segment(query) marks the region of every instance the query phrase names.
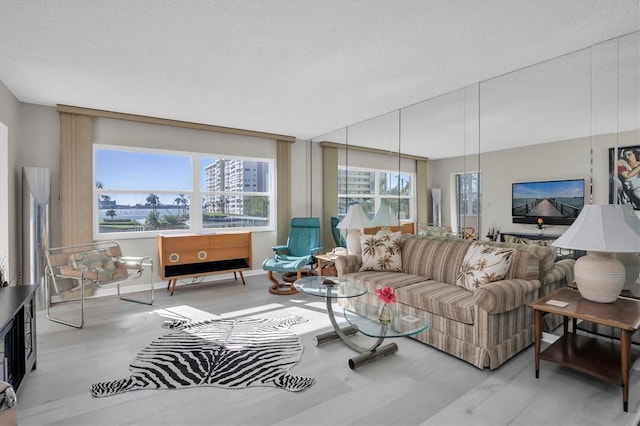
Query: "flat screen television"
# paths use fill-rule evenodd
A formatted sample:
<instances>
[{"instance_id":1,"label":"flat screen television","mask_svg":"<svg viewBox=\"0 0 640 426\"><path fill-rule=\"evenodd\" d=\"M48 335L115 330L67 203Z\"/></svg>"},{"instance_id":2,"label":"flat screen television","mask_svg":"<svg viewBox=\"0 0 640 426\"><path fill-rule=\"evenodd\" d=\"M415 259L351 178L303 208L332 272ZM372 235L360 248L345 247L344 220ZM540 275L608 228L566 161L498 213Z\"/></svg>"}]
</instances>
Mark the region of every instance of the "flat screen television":
<instances>
[{"instance_id":1,"label":"flat screen television","mask_svg":"<svg viewBox=\"0 0 640 426\"><path fill-rule=\"evenodd\" d=\"M564 180L512 183L512 213L513 223L536 224L538 218L542 218L545 224L554 225L569 225L573 223L584 206L585 179L575 179L571 180Z\"/></svg>"}]
</instances>

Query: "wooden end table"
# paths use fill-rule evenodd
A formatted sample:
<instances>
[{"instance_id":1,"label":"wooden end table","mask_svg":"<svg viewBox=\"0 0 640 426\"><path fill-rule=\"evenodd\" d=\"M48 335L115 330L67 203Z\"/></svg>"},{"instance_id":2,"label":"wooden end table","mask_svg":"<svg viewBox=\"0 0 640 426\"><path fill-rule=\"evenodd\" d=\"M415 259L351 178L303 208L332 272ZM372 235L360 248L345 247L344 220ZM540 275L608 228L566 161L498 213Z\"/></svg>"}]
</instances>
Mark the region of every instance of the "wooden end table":
<instances>
[{"instance_id":1,"label":"wooden end table","mask_svg":"<svg viewBox=\"0 0 640 426\"><path fill-rule=\"evenodd\" d=\"M318 275L321 276L323 275L323 267L325 267L333 265L337 257L341 256L341 254L333 253L327 253L325 254L316 254L315 257L317 261L317 265Z\"/></svg>"},{"instance_id":2,"label":"wooden end table","mask_svg":"<svg viewBox=\"0 0 640 426\"><path fill-rule=\"evenodd\" d=\"M539 379L540 359L553 362L614 384L623 384L623 410L628 411L629 374L632 365L640 354L640 351L631 348L631 337L640 327L640 302L620 298L612 303L597 303L583 299L578 291L568 288L562 288L530 304L534 312L535 354L535 376ZM576 320L583 320L620 329L620 343L614 343L576 333ZM542 318L547 312L564 316L563 335L541 353ZM549 304L554 301L567 303L565 307ZM569 331L569 319L573 320L573 330Z\"/></svg>"}]
</instances>

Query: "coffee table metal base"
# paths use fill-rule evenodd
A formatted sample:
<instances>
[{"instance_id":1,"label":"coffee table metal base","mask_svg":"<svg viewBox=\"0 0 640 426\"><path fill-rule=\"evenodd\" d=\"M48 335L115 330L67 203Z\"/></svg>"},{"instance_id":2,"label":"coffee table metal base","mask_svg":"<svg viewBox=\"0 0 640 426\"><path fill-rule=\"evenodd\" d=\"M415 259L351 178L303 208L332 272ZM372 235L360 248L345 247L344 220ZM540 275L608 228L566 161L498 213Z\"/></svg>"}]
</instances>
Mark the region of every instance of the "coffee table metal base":
<instances>
[{"instance_id":1,"label":"coffee table metal base","mask_svg":"<svg viewBox=\"0 0 640 426\"><path fill-rule=\"evenodd\" d=\"M316 347L317 346L339 339L352 349L361 354L348 360L349 367L353 370L361 366L378 359L392 354L398 352L398 346L394 343L381 346L386 337L378 337L371 347L364 347L357 344L351 340L348 336L355 334L359 331L352 326L341 328L336 321L332 305L332 299L327 296L326 301L328 315L334 330L329 332L318 335L315 338Z\"/></svg>"}]
</instances>

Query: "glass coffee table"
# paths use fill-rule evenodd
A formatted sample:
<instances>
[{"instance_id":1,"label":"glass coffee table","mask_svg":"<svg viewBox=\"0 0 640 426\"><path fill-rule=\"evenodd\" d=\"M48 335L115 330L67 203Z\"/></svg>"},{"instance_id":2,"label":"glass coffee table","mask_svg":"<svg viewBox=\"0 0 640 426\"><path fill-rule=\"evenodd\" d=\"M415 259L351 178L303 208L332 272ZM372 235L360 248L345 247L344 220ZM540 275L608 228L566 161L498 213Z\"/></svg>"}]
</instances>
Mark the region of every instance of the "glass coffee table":
<instances>
[{"instance_id":1,"label":"glass coffee table","mask_svg":"<svg viewBox=\"0 0 640 426\"><path fill-rule=\"evenodd\" d=\"M316 347L334 340L340 339L353 350L361 354L349 360L349 368L355 369L372 361L397 352L398 346L394 343L381 346L386 338L402 337L414 335L428 328L428 323L414 317L395 315L390 325L382 325L373 314L369 317L344 309L344 317L350 325L341 328L337 323L332 306L334 299L358 297L367 293L367 289L358 285L355 281L343 278L315 276L301 278L293 283L295 288L304 293L315 296L325 298L328 315L334 330L315 336ZM358 332L377 340L369 347L363 347L351 340L348 336Z\"/></svg>"}]
</instances>

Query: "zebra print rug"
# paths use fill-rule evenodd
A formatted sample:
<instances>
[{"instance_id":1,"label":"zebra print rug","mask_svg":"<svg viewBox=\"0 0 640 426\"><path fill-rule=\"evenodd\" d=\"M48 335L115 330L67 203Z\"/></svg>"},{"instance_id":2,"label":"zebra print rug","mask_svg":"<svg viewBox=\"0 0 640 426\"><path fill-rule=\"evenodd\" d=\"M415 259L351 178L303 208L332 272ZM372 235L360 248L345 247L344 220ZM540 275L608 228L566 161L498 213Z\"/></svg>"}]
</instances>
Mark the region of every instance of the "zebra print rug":
<instances>
[{"instance_id":1,"label":"zebra print rug","mask_svg":"<svg viewBox=\"0 0 640 426\"><path fill-rule=\"evenodd\" d=\"M288 329L293 325L307 321L303 318L297 316L284 319L269 319L249 318L210 320L198 322L182 321L173 321L165 323L164 327L174 331L157 339L136 355L135 360L130 364L131 376L119 380L97 383L91 386L91 394L95 397L103 397L140 389L174 389L199 386L213 386L227 388L244 388L252 386L271 386L295 392L306 390L316 382L314 378L290 375L288 371L300 361L303 350L301 339Z\"/></svg>"}]
</instances>

